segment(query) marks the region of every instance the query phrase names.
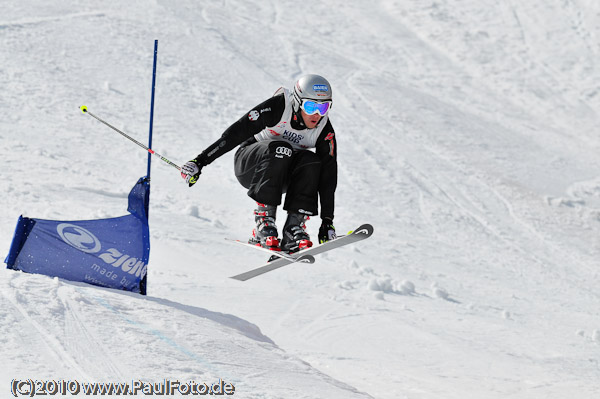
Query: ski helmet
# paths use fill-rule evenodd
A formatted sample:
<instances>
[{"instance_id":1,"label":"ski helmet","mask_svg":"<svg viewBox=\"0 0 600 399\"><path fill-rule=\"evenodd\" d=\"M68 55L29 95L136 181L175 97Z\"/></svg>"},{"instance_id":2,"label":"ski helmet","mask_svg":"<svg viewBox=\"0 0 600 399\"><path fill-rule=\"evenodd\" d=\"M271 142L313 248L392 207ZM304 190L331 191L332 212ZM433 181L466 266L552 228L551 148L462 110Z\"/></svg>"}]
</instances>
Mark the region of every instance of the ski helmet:
<instances>
[{"instance_id":1,"label":"ski helmet","mask_svg":"<svg viewBox=\"0 0 600 399\"><path fill-rule=\"evenodd\" d=\"M294 86L292 102L294 112L298 113L303 99L308 99L318 101L332 101L332 90L328 81L323 76L312 74L304 75L297 80Z\"/></svg>"}]
</instances>

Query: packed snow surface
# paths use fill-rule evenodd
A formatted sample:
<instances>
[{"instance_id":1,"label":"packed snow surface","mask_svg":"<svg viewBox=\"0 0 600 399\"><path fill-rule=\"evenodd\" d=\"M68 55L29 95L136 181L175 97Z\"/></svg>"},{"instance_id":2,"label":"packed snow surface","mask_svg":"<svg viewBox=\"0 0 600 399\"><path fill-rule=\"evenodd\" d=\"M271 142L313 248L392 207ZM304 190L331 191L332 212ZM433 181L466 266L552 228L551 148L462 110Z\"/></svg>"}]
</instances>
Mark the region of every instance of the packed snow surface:
<instances>
[{"instance_id":1,"label":"packed snow surface","mask_svg":"<svg viewBox=\"0 0 600 399\"><path fill-rule=\"evenodd\" d=\"M174 168L153 159L150 213L151 247L147 297L11 270L0 270L0 397L9 396L13 379L95 382L226 381L240 398L600 398L600 115L600 2L583 0L477 1L436 0L310 1L55 1L3 1L0 19L0 186L0 250L7 255L18 215L64 221L125 215L129 189L146 171L146 152L78 110L81 105L141 141L147 140L154 40L159 39L153 148L179 165L197 155L244 113L305 73L321 73L333 84L334 105L330 113L340 153L335 225L341 234L370 222L376 229L371 239L321 255L313 265L293 264L243 283L227 278L265 263L265 254L225 242L224 237L246 239L253 228L253 203L234 177L232 152L205 168L196 186L188 188ZM309 233L316 238L319 217L308 222Z\"/></svg>"}]
</instances>

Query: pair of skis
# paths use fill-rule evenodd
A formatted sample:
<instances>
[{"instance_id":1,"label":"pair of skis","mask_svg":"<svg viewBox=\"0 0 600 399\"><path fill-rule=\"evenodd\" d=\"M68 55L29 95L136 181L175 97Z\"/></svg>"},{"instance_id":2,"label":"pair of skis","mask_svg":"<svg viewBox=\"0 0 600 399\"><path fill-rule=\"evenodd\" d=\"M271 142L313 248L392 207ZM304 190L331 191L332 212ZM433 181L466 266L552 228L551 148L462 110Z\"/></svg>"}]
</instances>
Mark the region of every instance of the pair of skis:
<instances>
[{"instance_id":1,"label":"pair of skis","mask_svg":"<svg viewBox=\"0 0 600 399\"><path fill-rule=\"evenodd\" d=\"M315 255L369 238L374 232L373 226L369 224L364 224L349 234L324 243L292 254L282 253L265 249L272 255L278 256L278 258L262 266L231 277L230 278L241 281L245 281L271 271L296 262L307 263L315 263ZM244 245L253 245L237 240L229 240ZM254 247L256 248L263 249L262 247Z\"/></svg>"}]
</instances>

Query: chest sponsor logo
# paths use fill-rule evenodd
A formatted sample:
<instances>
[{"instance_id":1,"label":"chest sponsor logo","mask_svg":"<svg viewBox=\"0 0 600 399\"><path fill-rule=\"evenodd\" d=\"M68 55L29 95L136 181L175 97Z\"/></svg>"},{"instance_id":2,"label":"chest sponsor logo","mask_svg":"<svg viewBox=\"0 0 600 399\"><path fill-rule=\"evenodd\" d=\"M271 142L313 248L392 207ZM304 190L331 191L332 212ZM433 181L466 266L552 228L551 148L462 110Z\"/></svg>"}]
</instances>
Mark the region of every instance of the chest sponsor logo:
<instances>
[{"instance_id":1,"label":"chest sponsor logo","mask_svg":"<svg viewBox=\"0 0 600 399\"><path fill-rule=\"evenodd\" d=\"M287 130L285 130L283 134L283 138L296 144L299 144L304 138L304 136Z\"/></svg>"}]
</instances>

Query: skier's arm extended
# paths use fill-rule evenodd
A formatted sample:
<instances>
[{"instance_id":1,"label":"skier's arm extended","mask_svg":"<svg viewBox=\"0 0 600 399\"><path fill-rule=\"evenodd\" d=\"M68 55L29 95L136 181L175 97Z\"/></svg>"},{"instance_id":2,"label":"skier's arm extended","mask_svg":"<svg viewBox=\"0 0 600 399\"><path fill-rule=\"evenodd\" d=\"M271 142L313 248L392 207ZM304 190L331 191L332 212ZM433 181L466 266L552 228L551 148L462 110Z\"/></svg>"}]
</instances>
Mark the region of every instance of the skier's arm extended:
<instances>
[{"instance_id":1,"label":"skier's arm extended","mask_svg":"<svg viewBox=\"0 0 600 399\"><path fill-rule=\"evenodd\" d=\"M216 159L233 149L243 142L261 131L267 127L275 125L280 119L285 107L285 102L283 94L281 94L270 98L255 107L224 131L221 137L196 157L197 161L201 162L203 166L210 164Z\"/></svg>"},{"instance_id":2,"label":"skier's arm extended","mask_svg":"<svg viewBox=\"0 0 600 399\"><path fill-rule=\"evenodd\" d=\"M181 171L181 175L189 185L191 187L196 183L201 173L202 168L256 134L265 128L274 125L280 120L285 108L285 99L283 93L270 98L255 107L224 131L221 137L192 160L183 165Z\"/></svg>"}]
</instances>

